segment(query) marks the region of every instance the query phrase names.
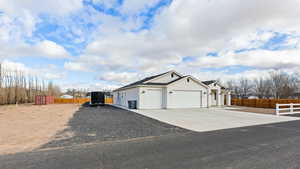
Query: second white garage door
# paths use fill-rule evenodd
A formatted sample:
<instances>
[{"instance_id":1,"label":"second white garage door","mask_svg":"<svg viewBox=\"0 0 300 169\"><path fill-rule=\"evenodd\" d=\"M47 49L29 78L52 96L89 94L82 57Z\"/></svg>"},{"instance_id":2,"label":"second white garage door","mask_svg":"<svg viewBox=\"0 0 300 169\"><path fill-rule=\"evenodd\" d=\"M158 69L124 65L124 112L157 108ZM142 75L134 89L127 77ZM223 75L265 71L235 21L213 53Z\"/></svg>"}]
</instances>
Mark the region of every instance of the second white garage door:
<instances>
[{"instance_id":1,"label":"second white garage door","mask_svg":"<svg viewBox=\"0 0 300 169\"><path fill-rule=\"evenodd\" d=\"M169 103L171 108L200 108L202 104L201 102L202 100L202 91L198 91L180 90L174 90L170 96L170 101Z\"/></svg>"}]
</instances>

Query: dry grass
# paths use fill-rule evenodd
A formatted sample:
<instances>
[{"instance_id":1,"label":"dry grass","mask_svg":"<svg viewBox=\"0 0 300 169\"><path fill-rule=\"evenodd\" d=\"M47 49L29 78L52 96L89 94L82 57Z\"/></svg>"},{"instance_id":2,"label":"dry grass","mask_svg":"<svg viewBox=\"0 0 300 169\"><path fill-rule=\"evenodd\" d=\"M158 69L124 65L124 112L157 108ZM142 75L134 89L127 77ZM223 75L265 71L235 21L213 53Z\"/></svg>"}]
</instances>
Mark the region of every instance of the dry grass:
<instances>
[{"instance_id":1,"label":"dry grass","mask_svg":"<svg viewBox=\"0 0 300 169\"><path fill-rule=\"evenodd\" d=\"M253 113L268 114L276 114L275 111L275 109L265 108L259 108L251 107L235 106L231 106L235 109L230 109L231 111L235 111L248 112Z\"/></svg>"},{"instance_id":2,"label":"dry grass","mask_svg":"<svg viewBox=\"0 0 300 169\"><path fill-rule=\"evenodd\" d=\"M22 105L16 106L12 105L8 106L0 106L0 154L8 154L25 151L30 151L50 141L54 137L56 133L66 128L69 120L78 109L79 105L70 104L52 105L47 105L39 106L33 105L27 104L29 105Z\"/></svg>"}]
</instances>

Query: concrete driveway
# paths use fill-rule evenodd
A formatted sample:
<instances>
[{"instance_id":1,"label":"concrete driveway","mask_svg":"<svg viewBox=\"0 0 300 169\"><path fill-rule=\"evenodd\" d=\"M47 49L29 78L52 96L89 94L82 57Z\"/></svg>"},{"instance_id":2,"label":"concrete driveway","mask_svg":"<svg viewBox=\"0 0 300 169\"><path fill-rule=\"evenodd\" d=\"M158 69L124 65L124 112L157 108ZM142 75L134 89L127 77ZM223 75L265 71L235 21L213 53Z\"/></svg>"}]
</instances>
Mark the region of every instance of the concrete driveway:
<instances>
[{"instance_id":1,"label":"concrete driveway","mask_svg":"<svg viewBox=\"0 0 300 169\"><path fill-rule=\"evenodd\" d=\"M166 109L158 110L136 110L135 112L148 117L170 124L191 130L199 132L210 131L224 129L240 127L250 126L283 122L291 121L296 120L300 120L300 118L296 117L278 116L253 113L242 112L226 110L223 108L204 108L200 109L172 109L164 110Z\"/></svg>"}]
</instances>

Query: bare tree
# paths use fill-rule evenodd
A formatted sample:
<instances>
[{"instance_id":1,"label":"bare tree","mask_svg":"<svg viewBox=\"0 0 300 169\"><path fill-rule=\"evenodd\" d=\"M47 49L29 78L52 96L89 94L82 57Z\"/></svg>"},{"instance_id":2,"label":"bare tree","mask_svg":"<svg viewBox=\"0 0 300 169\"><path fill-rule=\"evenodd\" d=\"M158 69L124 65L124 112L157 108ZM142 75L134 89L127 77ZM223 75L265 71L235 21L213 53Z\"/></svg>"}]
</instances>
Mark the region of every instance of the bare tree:
<instances>
[{"instance_id":1,"label":"bare tree","mask_svg":"<svg viewBox=\"0 0 300 169\"><path fill-rule=\"evenodd\" d=\"M295 75L291 75L284 73L280 71L270 72L270 79L272 83L272 91L274 98L280 99L283 98L293 98L295 93L297 92L298 81L298 77Z\"/></svg>"},{"instance_id":2,"label":"bare tree","mask_svg":"<svg viewBox=\"0 0 300 169\"><path fill-rule=\"evenodd\" d=\"M74 88L70 89L69 87L65 93L65 94L73 96L73 98L81 98L86 97L87 93L88 95L88 90L86 89L76 89Z\"/></svg>"},{"instance_id":3,"label":"bare tree","mask_svg":"<svg viewBox=\"0 0 300 169\"><path fill-rule=\"evenodd\" d=\"M253 80L242 78L237 81L228 81L227 84L228 88L232 91L233 95L233 97L241 98L245 98L251 95L257 96L259 98L274 98L278 99L291 98L295 98L300 96L300 88L299 86L300 82L300 78L299 74L290 74L284 73L280 71L274 71L269 73L269 76L262 78L264 77L257 78Z\"/></svg>"},{"instance_id":4,"label":"bare tree","mask_svg":"<svg viewBox=\"0 0 300 169\"><path fill-rule=\"evenodd\" d=\"M247 98L251 93L252 86L253 86L250 80L243 78L242 77L239 81L239 90L238 88L241 97L243 98Z\"/></svg>"},{"instance_id":5,"label":"bare tree","mask_svg":"<svg viewBox=\"0 0 300 169\"><path fill-rule=\"evenodd\" d=\"M269 79L265 79L262 77L254 79L253 84L253 93L259 98L269 98L271 95L271 81Z\"/></svg>"},{"instance_id":6,"label":"bare tree","mask_svg":"<svg viewBox=\"0 0 300 169\"><path fill-rule=\"evenodd\" d=\"M279 99L280 99L281 96L280 95L282 88L283 90L283 86L285 79L285 77L283 73L279 72L270 72L270 78L272 86L271 85L271 90L274 97L274 98Z\"/></svg>"},{"instance_id":7,"label":"bare tree","mask_svg":"<svg viewBox=\"0 0 300 169\"><path fill-rule=\"evenodd\" d=\"M19 70L10 70L6 68L0 63L0 105L6 104L29 103L33 102L36 95L51 95L56 96L60 95L60 91L59 87L52 84L50 85L46 85L47 82L41 78L29 74ZM50 86L50 90L47 88Z\"/></svg>"},{"instance_id":8,"label":"bare tree","mask_svg":"<svg viewBox=\"0 0 300 169\"><path fill-rule=\"evenodd\" d=\"M241 97L239 87L236 82L237 81L229 80L231 81L227 81L226 86L227 84L227 87L232 93L231 92L232 98L237 98Z\"/></svg>"}]
</instances>

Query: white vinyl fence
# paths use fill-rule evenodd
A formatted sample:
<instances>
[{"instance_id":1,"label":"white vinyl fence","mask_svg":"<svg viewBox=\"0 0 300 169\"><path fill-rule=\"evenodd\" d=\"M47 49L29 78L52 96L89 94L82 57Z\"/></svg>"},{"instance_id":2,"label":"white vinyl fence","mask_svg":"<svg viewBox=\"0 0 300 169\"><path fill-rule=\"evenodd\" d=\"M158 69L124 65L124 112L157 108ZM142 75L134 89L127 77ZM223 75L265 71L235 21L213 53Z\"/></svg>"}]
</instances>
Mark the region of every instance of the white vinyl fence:
<instances>
[{"instance_id":1,"label":"white vinyl fence","mask_svg":"<svg viewBox=\"0 0 300 169\"><path fill-rule=\"evenodd\" d=\"M276 104L276 115L281 116L279 115L284 115L295 114L300 113L300 104L296 104L293 103L289 104ZM280 108L283 107L285 108ZM285 112L280 112L283 111Z\"/></svg>"}]
</instances>

